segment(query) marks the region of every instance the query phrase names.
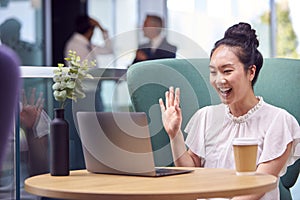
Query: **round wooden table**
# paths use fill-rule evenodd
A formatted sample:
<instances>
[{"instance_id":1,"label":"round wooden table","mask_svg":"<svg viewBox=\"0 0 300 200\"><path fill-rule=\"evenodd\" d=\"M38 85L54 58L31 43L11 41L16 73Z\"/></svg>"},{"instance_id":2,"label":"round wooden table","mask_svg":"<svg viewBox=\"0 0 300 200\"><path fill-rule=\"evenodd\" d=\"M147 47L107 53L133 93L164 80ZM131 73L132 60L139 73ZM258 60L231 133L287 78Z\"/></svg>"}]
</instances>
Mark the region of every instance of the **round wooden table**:
<instances>
[{"instance_id":1,"label":"round wooden table","mask_svg":"<svg viewBox=\"0 0 300 200\"><path fill-rule=\"evenodd\" d=\"M157 199L162 200L172 199L181 200L194 200L198 198L225 197L230 197L255 193L261 193L269 191L277 187L277 178L271 175L262 174L258 174L250 176L237 176L234 170L223 169L193 168L195 170L191 173L161 177L145 177L118 175L98 174L90 173L85 170L70 171L70 176L53 176L47 174L31 177L25 180L25 190L30 193L40 196L68 199L123 200L127 199L134 200L153 200Z\"/></svg>"}]
</instances>

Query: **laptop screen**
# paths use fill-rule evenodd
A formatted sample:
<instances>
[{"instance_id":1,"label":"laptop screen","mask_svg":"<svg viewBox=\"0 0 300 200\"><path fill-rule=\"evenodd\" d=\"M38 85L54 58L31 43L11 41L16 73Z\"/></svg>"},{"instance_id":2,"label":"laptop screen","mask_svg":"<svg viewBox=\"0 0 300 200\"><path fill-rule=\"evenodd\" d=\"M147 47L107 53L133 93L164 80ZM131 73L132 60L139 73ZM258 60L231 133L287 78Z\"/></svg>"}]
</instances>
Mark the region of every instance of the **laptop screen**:
<instances>
[{"instance_id":1,"label":"laptop screen","mask_svg":"<svg viewBox=\"0 0 300 200\"><path fill-rule=\"evenodd\" d=\"M77 117L81 141L84 154L86 167L89 171L97 173L107 173L130 174L148 174L154 173L155 169L151 141L146 114L141 112L78 112Z\"/></svg>"}]
</instances>

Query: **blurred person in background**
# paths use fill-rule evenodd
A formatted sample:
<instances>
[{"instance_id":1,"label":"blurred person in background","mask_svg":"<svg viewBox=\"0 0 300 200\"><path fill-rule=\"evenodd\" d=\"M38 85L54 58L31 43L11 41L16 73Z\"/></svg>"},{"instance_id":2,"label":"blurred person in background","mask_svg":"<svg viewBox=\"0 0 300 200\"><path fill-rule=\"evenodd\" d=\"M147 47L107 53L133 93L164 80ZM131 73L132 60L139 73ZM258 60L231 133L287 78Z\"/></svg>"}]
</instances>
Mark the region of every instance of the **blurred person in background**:
<instances>
[{"instance_id":1,"label":"blurred person in background","mask_svg":"<svg viewBox=\"0 0 300 200\"><path fill-rule=\"evenodd\" d=\"M139 45L138 49L136 52L136 56L132 64L142 61L149 60L168 58L175 58L176 56L177 47L169 43L166 38L162 31L164 27L164 23L161 17L154 15L147 15L144 21L143 28L143 32L145 37L149 39L149 42L144 44Z\"/></svg>"},{"instance_id":2,"label":"blurred person in background","mask_svg":"<svg viewBox=\"0 0 300 200\"><path fill-rule=\"evenodd\" d=\"M64 50L64 57L68 57L69 50L71 50L76 51L77 55L83 60L85 59L92 60L96 60L96 56L98 55L105 54L109 54L113 53L112 45L110 40L109 37L108 31L101 26L100 23L86 15L82 16L77 17L75 24L75 31L66 43ZM95 27L96 28L98 28L102 33L103 39L105 44L102 46L92 44L91 40L94 34Z\"/></svg>"}]
</instances>

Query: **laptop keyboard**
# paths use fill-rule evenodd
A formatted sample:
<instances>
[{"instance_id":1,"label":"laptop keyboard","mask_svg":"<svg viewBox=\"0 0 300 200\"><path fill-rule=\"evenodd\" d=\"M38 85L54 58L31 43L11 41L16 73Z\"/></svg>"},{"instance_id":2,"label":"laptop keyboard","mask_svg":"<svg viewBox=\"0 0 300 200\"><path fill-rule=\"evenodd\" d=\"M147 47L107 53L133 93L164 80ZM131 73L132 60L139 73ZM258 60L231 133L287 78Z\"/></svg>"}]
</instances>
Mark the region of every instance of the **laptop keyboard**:
<instances>
[{"instance_id":1,"label":"laptop keyboard","mask_svg":"<svg viewBox=\"0 0 300 200\"><path fill-rule=\"evenodd\" d=\"M155 169L157 176L171 175L176 174L180 174L192 172L193 170L178 169L164 168L155 168Z\"/></svg>"},{"instance_id":2,"label":"laptop keyboard","mask_svg":"<svg viewBox=\"0 0 300 200\"><path fill-rule=\"evenodd\" d=\"M168 174L172 171L172 169L162 168L156 168L155 171L156 169L156 173L161 175Z\"/></svg>"}]
</instances>

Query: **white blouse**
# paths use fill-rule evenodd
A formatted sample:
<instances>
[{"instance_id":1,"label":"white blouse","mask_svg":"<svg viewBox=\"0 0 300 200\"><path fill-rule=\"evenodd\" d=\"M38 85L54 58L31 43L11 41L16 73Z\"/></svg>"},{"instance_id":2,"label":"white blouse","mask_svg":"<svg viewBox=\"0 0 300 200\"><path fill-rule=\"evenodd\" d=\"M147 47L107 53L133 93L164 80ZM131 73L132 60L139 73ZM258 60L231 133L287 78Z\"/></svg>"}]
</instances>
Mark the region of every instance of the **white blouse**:
<instances>
[{"instance_id":1,"label":"white blouse","mask_svg":"<svg viewBox=\"0 0 300 200\"><path fill-rule=\"evenodd\" d=\"M285 173L286 167L294 163L300 156L300 128L296 119L286 111L280 108L271 105L263 101L263 97L259 97L260 102L246 114L239 117L235 117L230 114L228 106L222 104L204 107L196 112L192 117L186 127L185 132L187 133L186 144L190 150L201 158L202 167L215 168L225 168L234 169L234 157L232 145L233 139L239 137L253 137L259 140L257 161L257 165L280 157L285 151L288 144L293 141L293 145L291 155L284 168L280 173L280 176ZM269 199L279 199L279 189L267 193ZM267 199L265 194L263 199Z\"/></svg>"}]
</instances>

